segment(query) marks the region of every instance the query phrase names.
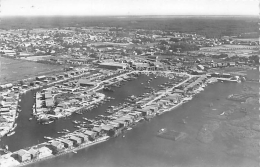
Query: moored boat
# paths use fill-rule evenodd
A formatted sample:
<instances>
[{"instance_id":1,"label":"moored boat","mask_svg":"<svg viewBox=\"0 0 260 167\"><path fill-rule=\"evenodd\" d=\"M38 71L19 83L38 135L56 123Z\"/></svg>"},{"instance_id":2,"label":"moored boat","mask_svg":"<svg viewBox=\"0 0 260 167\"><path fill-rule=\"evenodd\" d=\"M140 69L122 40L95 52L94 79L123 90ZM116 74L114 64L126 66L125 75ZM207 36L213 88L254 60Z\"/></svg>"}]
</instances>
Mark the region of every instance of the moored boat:
<instances>
[{"instance_id":1,"label":"moored boat","mask_svg":"<svg viewBox=\"0 0 260 167\"><path fill-rule=\"evenodd\" d=\"M8 137L13 135L14 133L15 135L15 131L11 131L13 132L7 134Z\"/></svg>"}]
</instances>

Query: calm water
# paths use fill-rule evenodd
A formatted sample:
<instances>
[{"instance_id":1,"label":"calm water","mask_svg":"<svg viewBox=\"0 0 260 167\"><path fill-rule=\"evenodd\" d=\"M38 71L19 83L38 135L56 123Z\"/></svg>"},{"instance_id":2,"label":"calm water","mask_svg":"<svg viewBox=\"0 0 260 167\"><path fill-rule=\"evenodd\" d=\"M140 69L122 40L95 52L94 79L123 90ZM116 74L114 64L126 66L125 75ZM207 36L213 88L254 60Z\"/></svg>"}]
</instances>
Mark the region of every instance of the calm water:
<instances>
[{"instance_id":1,"label":"calm water","mask_svg":"<svg viewBox=\"0 0 260 167\"><path fill-rule=\"evenodd\" d=\"M210 103L214 102L214 108L225 102L228 95L232 93L240 93L244 83L240 84L234 83L216 83L207 87L203 92L195 96L193 100L183 105L172 111L159 116L148 122L143 122L136 127L126 133L125 137L120 136L103 143L81 150L76 154L72 153L45 161L30 165L32 167L43 167L47 166L64 167L156 167L160 166L164 167L183 166L181 167L192 166L224 166L228 167L233 166L252 166L258 163L249 159L233 156L229 156L223 152L228 146L219 139L215 137L214 142L205 145L196 139L197 134L202 125L207 122L208 117L205 117L205 108L208 108ZM23 111L18 119L18 126L16 130L16 134L8 138L2 139L2 145L8 144L11 151L15 150L44 141L43 136L60 136L55 132L66 128L72 130L73 126L70 120L80 119L81 115L74 115L70 118L66 120L60 120L53 124L45 126L37 124L33 121L29 122L28 119L30 117L32 101L28 101L22 104ZM108 105L114 105L117 103L122 102L124 98L131 94L139 95L145 91L141 83L148 79L145 75L137 80L128 82L114 93L107 93L110 95L118 98L86 114L85 117L92 118L99 114L103 113ZM188 137L180 141L173 141L155 137L157 131L162 128L166 128L186 132ZM165 82L166 79L159 78L151 84L155 85ZM24 99L30 98L32 94L26 94ZM185 124L180 120L185 119L187 123ZM130 85L136 85L131 88Z\"/></svg>"},{"instance_id":2,"label":"calm water","mask_svg":"<svg viewBox=\"0 0 260 167\"><path fill-rule=\"evenodd\" d=\"M87 112L82 115L74 114L70 117L63 119L58 120L51 124L47 125L42 125L37 123L35 119L29 122L29 118L32 117L31 112L32 114L33 97L33 93L29 92L22 97L21 106L22 110L17 120L18 127L15 130L16 133L12 136L3 138L1 142L1 146L8 145L10 150L13 151L26 147L28 147L46 141L43 137L46 136L58 137L63 135L56 132L61 131L65 128L71 131L77 130L73 127L76 125L72 123L72 120L79 120L83 121L82 117L86 117L92 119L101 114L106 115L105 110L106 112L108 106L115 105L124 102L127 97L131 95L140 95L149 90L143 88L146 86L143 83L148 81L149 77L145 75L141 75L138 79L128 82L124 82L123 86L119 88L113 88L116 92L103 92L108 96L115 97L115 99L103 104L103 105L89 112ZM158 88L157 86L168 81L168 78L163 77L159 77L152 81L150 85Z\"/></svg>"}]
</instances>

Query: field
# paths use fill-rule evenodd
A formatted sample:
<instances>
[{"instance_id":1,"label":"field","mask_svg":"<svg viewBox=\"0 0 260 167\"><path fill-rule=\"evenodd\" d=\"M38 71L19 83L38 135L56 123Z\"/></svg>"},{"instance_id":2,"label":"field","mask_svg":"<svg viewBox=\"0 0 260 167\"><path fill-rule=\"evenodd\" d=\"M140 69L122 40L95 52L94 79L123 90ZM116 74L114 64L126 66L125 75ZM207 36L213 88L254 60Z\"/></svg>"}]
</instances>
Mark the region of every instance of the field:
<instances>
[{"instance_id":1,"label":"field","mask_svg":"<svg viewBox=\"0 0 260 167\"><path fill-rule=\"evenodd\" d=\"M27 78L48 74L57 72L62 70L62 66L51 65L36 63L23 60L16 60L0 57L0 85L2 84L9 83Z\"/></svg>"},{"instance_id":2,"label":"field","mask_svg":"<svg viewBox=\"0 0 260 167\"><path fill-rule=\"evenodd\" d=\"M208 37L218 37L227 35L231 35L230 36L248 32L258 32L258 21L259 21L257 16L247 16L242 17L226 16L164 16L157 17L159 16L142 17L140 16L124 17L104 17L98 16L94 17L86 16L70 16L66 17L3 17L0 29L13 29L24 28L28 29L37 28L59 28L71 26L72 27L91 27L95 26L104 27L122 27L126 29L145 29L152 30L156 29L165 30L172 30L180 32L194 32L198 34L205 35ZM254 37L257 38L258 36Z\"/></svg>"}]
</instances>

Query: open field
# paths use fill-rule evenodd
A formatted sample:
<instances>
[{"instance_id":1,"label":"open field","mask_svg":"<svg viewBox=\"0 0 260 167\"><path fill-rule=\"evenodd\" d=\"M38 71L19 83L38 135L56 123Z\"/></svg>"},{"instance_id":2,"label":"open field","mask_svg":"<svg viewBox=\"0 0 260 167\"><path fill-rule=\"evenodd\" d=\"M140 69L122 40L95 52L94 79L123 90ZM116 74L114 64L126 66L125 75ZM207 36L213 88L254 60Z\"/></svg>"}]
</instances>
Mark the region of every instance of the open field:
<instances>
[{"instance_id":1,"label":"open field","mask_svg":"<svg viewBox=\"0 0 260 167\"><path fill-rule=\"evenodd\" d=\"M63 70L62 67L62 66L43 64L37 63L24 60L16 60L0 57L0 84L10 83L16 81L21 80L27 78L33 77L39 75L44 75L47 73L54 73Z\"/></svg>"}]
</instances>

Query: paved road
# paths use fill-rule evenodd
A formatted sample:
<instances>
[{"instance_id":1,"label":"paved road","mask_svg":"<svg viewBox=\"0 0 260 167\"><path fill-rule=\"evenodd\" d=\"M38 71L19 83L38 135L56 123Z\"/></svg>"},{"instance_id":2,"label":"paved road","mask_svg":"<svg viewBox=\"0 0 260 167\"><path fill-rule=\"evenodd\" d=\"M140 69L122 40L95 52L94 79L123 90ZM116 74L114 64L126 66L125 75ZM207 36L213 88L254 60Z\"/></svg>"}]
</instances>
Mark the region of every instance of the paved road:
<instances>
[{"instance_id":1,"label":"paved road","mask_svg":"<svg viewBox=\"0 0 260 167\"><path fill-rule=\"evenodd\" d=\"M190 80L190 79L194 77L195 76L189 75L189 78L178 84L169 89L166 89L166 91L160 95L158 96L154 99L148 102L141 107L144 107L151 104L152 103L157 100L161 98L166 95L166 94L170 92L175 88L185 83Z\"/></svg>"}]
</instances>

